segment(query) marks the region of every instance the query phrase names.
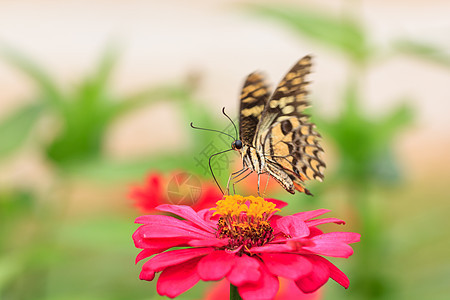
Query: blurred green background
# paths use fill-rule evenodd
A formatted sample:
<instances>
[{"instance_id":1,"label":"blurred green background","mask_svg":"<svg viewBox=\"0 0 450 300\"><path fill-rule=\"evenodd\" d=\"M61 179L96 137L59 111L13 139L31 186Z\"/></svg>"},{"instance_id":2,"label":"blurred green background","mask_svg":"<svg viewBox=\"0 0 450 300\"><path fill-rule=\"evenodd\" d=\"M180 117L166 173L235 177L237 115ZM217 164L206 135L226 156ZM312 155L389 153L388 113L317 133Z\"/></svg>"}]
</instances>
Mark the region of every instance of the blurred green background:
<instances>
[{"instance_id":1,"label":"blurred green background","mask_svg":"<svg viewBox=\"0 0 450 300\"><path fill-rule=\"evenodd\" d=\"M450 262L449 203L450 96L450 3L443 1L253 1L80 1L0 1L0 299L158 299L154 284L138 280L140 265L134 265L135 250L131 238L134 218L140 214L127 197L130 186L142 185L147 174L156 170L168 175L183 169L203 179L211 179L205 168L209 146L222 150L230 146L216 135L191 129L189 123L216 129L232 129L221 114L222 106L235 120L238 114L238 96L245 76L256 70L265 70L274 86L297 60L307 54L314 54L314 72L311 76L311 113L323 138L327 167L325 182L308 184L315 198L271 189L269 195L289 202L289 212L321 208L333 209L330 215L347 220L347 226L324 228L361 232L363 237L349 261L333 260L350 278L351 286L347 291L331 281L323 290L323 299L449 299ZM240 161L236 153L231 153L217 162L219 180L224 184L230 170L237 170ZM183 295L181 299L201 299L208 284L201 284ZM245 194L245 184L240 184L237 190Z\"/></svg>"}]
</instances>

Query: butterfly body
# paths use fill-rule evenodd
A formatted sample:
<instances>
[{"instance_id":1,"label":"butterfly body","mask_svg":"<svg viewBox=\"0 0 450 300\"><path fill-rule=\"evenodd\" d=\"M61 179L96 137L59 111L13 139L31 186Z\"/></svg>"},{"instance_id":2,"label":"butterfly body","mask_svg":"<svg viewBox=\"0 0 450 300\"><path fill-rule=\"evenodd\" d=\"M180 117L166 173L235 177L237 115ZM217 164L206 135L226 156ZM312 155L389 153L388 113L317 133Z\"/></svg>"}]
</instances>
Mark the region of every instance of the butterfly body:
<instances>
[{"instance_id":1,"label":"butterfly body","mask_svg":"<svg viewBox=\"0 0 450 300\"><path fill-rule=\"evenodd\" d=\"M235 173L234 179L245 174L239 181L248 176L250 172L255 172L259 175L268 174L276 180L284 189L293 194L296 190L308 194L312 194L301 184L305 181L314 179L322 181L325 164L320 157L323 151L318 140L320 136L315 130L315 125L309 121L309 116L304 114L304 109L310 105L306 99L307 93L306 88L309 82L304 79L310 71L311 63L311 56L305 56L286 74L272 95L261 73L253 73L248 76L241 93L240 119L240 140L233 142L232 148L240 153L243 163L243 169Z\"/></svg>"},{"instance_id":2,"label":"butterfly body","mask_svg":"<svg viewBox=\"0 0 450 300\"><path fill-rule=\"evenodd\" d=\"M268 172L264 153L260 150L262 149L257 149L251 146L245 145L240 153L243 161L244 168L249 168L250 170L255 172L259 174L263 174Z\"/></svg>"}]
</instances>

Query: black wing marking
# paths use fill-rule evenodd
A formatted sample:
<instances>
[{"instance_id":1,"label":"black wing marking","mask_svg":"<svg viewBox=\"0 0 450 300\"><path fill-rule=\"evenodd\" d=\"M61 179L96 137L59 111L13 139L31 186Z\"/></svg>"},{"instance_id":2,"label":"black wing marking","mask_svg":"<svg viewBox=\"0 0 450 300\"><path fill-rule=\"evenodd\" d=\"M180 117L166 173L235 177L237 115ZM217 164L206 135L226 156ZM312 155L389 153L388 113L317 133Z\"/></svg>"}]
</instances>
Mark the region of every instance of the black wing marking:
<instances>
[{"instance_id":1,"label":"black wing marking","mask_svg":"<svg viewBox=\"0 0 450 300\"><path fill-rule=\"evenodd\" d=\"M251 145L253 141L257 127L266 103L269 97L270 93L268 86L265 81L262 73L254 72L248 76L242 89L240 100L240 138L244 144Z\"/></svg>"},{"instance_id":2,"label":"black wing marking","mask_svg":"<svg viewBox=\"0 0 450 300\"><path fill-rule=\"evenodd\" d=\"M300 119L303 123L307 123L309 119L307 115L303 114L304 109L308 107L309 103L307 99L308 92L307 87L309 83L306 79L306 76L311 72L311 56L308 55L299 60L291 69L280 82L275 91L266 105L262 114L260 124L258 125L257 132L260 133L268 129L273 124L276 122L280 122L294 116Z\"/></svg>"}]
</instances>

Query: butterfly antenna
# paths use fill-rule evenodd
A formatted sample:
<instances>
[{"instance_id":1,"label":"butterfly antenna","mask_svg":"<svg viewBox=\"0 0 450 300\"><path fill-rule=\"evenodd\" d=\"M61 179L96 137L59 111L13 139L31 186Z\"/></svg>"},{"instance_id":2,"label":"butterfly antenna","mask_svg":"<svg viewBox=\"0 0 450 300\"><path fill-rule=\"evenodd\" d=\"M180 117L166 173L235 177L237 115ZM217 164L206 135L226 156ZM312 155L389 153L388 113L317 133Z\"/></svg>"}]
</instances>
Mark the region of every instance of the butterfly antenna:
<instances>
[{"instance_id":1,"label":"butterfly antenna","mask_svg":"<svg viewBox=\"0 0 450 300\"><path fill-rule=\"evenodd\" d=\"M211 131L220 133L226 135L230 137L234 140L237 140L234 137L224 132L218 130L203 128L194 126L192 121L190 124L190 125L192 128L197 129L208 131Z\"/></svg>"},{"instance_id":2,"label":"butterfly antenna","mask_svg":"<svg viewBox=\"0 0 450 300\"><path fill-rule=\"evenodd\" d=\"M215 182L219 188L222 194L224 194L224 193L214 174L211 164L211 160L214 156L222 154L229 151L234 150L232 149L227 149L227 150L219 152L214 154L209 157L209 167L212 175Z\"/></svg>"},{"instance_id":3,"label":"butterfly antenna","mask_svg":"<svg viewBox=\"0 0 450 300\"><path fill-rule=\"evenodd\" d=\"M238 134L236 125L235 124L232 120L225 112L225 107L223 107L222 112L230 121L233 125L235 130L236 136L235 140L236 139L238 138Z\"/></svg>"}]
</instances>

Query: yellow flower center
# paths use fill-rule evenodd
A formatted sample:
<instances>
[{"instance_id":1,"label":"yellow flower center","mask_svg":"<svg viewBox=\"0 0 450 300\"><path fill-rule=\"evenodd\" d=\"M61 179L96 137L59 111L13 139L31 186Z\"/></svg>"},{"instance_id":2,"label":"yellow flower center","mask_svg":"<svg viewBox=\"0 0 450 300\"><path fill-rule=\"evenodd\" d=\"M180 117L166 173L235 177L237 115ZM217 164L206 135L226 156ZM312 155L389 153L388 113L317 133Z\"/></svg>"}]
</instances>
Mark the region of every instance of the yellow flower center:
<instances>
[{"instance_id":1,"label":"yellow flower center","mask_svg":"<svg viewBox=\"0 0 450 300\"><path fill-rule=\"evenodd\" d=\"M249 196L245 197L238 195L232 196L225 196L224 199L217 202L215 208L210 209L215 211L213 215L220 215L217 234L218 238L229 238L229 242L226 248L233 250L240 248L240 251L243 252L249 249L253 246L261 246L273 239L273 230L268 220L272 214L279 210L274 203L269 202L260 197Z\"/></svg>"},{"instance_id":2,"label":"yellow flower center","mask_svg":"<svg viewBox=\"0 0 450 300\"><path fill-rule=\"evenodd\" d=\"M234 216L238 216L244 213L249 217L253 217L262 218L270 216L273 212L279 211L274 203L267 201L260 197L256 197L252 196L245 197L238 195L226 195L223 200L220 200L216 203L217 207L210 209L216 211L214 215L218 214L222 216L226 216L229 215Z\"/></svg>"}]
</instances>

